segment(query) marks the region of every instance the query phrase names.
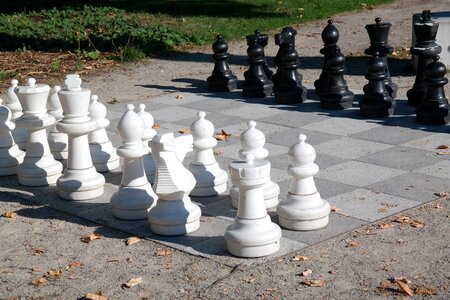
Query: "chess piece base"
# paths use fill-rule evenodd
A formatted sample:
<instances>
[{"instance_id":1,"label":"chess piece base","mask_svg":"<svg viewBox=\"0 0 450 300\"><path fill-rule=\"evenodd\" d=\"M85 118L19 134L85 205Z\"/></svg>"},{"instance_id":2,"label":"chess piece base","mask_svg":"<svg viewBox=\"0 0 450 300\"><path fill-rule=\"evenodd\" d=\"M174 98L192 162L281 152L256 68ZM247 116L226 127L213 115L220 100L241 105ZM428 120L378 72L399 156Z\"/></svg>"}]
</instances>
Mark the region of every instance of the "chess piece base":
<instances>
[{"instance_id":1,"label":"chess piece base","mask_svg":"<svg viewBox=\"0 0 450 300\"><path fill-rule=\"evenodd\" d=\"M87 169L78 170L66 169L63 175L59 178L57 182L58 194L62 199L75 201L79 201L92 199L101 196L104 191L105 177L97 172L94 167L91 167ZM82 178L82 181L79 180Z\"/></svg>"},{"instance_id":2,"label":"chess piece base","mask_svg":"<svg viewBox=\"0 0 450 300\"><path fill-rule=\"evenodd\" d=\"M13 145L12 147L8 148L0 148L0 176L4 176L15 175L16 173L17 167L21 162L22 164L25 154L23 151L21 151L17 145Z\"/></svg>"},{"instance_id":3,"label":"chess piece base","mask_svg":"<svg viewBox=\"0 0 450 300\"><path fill-rule=\"evenodd\" d=\"M416 122L420 124L427 125L445 125L449 123L450 121L450 117L449 110L445 108L440 108L442 109L437 108L439 109L427 110L429 109L424 109L422 110L416 109Z\"/></svg>"},{"instance_id":4,"label":"chess piece base","mask_svg":"<svg viewBox=\"0 0 450 300\"><path fill-rule=\"evenodd\" d=\"M386 93L386 95L378 94L373 95L365 96L363 100L360 104L360 115L365 117L374 118L381 118L391 116L394 112L396 102Z\"/></svg>"},{"instance_id":5,"label":"chess piece base","mask_svg":"<svg viewBox=\"0 0 450 300\"><path fill-rule=\"evenodd\" d=\"M208 89L209 91L218 92L227 92L235 90L237 87L237 77L233 75L229 75L229 77L221 75L211 75L207 80Z\"/></svg>"},{"instance_id":6,"label":"chess piece base","mask_svg":"<svg viewBox=\"0 0 450 300\"><path fill-rule=\"evenodd\" d=\"M296 104L304 102L306 99L307 89L304 87L296 86L287 88L280 85L280 87L279 85L275 91L274 89L275 98L275 102L279 104Z\"/></svg>"},{"instance_id":7,"label":"chess piece base","mask_svg":"<svg viewBox=\"0 0 450 300\"><path fill-rule=\"evenodd\" d=\"M207 166L205 166L190 164L188 168L189 170L194 176L196 180L196 184L195 188L191 191L190 195L193 196L202 197L215 196L226 192L227 188L228 173L220 168L219 164L217 162Z\"/></svg>"},{"instance_id":8,"label":"chess piece base","mask_svg":"<svg viewBox=\"0 0 450 300\"><path fill-rule=\"evenodd\" d=\"M319 229L327 226L329 219L329 214L331 210L329 203L321 198L319 193L317 192L311 195L294 195L289 193L286 199L278 204L277 211L279 218L279 223L281 227L298 231L306 231Z\"/></svg>"},{"instance_id":9,"label":"chess piece base","mask_svg":"<svg viewBox=\"0 0 450 300\"><path fill-rule=\"evenodd\" d=\"M278 205L279 201L278 195L279 197L280 190L279 186L275 182L269 181L263 186L264 202L266 210L270 210L274 208ZM232 187L230 190L230 196L232 201L232 205L234 208L238 208L239 196L239 189L236 187Z\"/></svg>"},{"instance_id":10,"label":"chess piece base","mask_svg":"<svg viewBox=\"0 0 450 300\"><path fill-rule=\"evenodd\" d=\"M260 257L270 255L276 253L280 248L280 242L282 233L279 226L271 222L270 218L267 214L265 217L258 219L241 219L237 217L235 219L235 223L231 225L226 229L225 236L224 235L227 249L232 255L240 257Z\"/></svg>"},{"instance_id":11,"label":"chess piece base","mask_svg":"<svg viewBox=\"0 0 450 300\"><path fill-rule=\"evenodd\" d=\"M426 87L423 83L422 85L414 85L413 88L407 91L407 99L408 97L407 104L410 106L416 107L419 106L426 95Z\"/></svg>"},{"instance_id":12,"label":"chess piece base","mask_svg":"<svg viewBox=\"0 0 450 300\"><path fill-rule=\"evenodd\" d=\"M156 201L154 200L156 197L149 183L142 186L126 187L121 185L116 193L114 193L110 200L111 204L112 213L114 217L121 219L128 220L140 220L147 219L149 210L156 204Z\"/></svg>"},{"instance_id":13,"label":"chess piece base","mask_svg":"<svg viewBox=\"0 0 450 300\"><path fill-rule=\"evenodd\" d=\"M165 236L173 236L182 235L196 231L200 226L201 209L190 201L189 196L184 199L180 200L158 200L156 206L151 209L148 215L151 229L154 233Z\"/></svg>"},{"instance_id":14,"label":"chess piece base","mask_svg":"<svg viewBox=\"0 0 450 300\"><path fill-rule=\"evenodd\" d=\"M353 92L349 91L345 91L345 92L338 94L321 94L320 97L320 107L324 109L338 110L351 108L353 104L354 96Z\"/></svg>"},{"instance_id":15,"label":"chess piece base","mask_svg":"<svg viewBox=\"0 0 450 300\"><path fill-rule=\"evenodd\" d=\"M26 186L45 186L55 184L60 176L63 169L62 164L54 159L52 154L40 157L25 157L23 163L17 167L17 172L18 180L19 184Z\"/></svg>"},{"instance_id":16,"label":"chess piece base","mask_svg":"<svg viewBox=\"0 0 450 300\"><path fill-rule=\"evenodd\" d=\"M266 78L255 78L251 80L246 80L243 86L243 95L244 97L253 98L263 98L271 95L273 91L273 83L269 80Z\"/></svg>"}]
</instances>

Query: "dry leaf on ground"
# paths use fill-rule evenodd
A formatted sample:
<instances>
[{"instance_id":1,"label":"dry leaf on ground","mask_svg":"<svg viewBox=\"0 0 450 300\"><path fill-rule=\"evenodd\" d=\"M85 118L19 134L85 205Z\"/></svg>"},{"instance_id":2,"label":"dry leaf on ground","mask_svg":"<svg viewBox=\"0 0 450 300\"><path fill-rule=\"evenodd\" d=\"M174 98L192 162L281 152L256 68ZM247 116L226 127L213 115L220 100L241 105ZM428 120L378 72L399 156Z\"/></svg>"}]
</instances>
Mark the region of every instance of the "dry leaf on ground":
<instances>
[{"instance_id":1,"label":"dry leaf on ground","mask_svg":"<svg viewBox=\"0 0 450 300\"><path fill-rule=\"evenodd\" d=\"M6 212L1 215L4 217L9 218L13 218L17 216L17 213L13 212Z\"/></svg>"},{"instance_id":2,"label":"dry leaf on ground","mask_svg":"<svg viewBox=\"0 0 450 300\"><path fill-rule=\"evenodd\" d=\"M56 278L61 276L62 274L62 270L60 269L50 269L45 276L48 278Z\"/></svg>"},{"instance_id":3,"label":"dry leaf on ground","mask_svg":"<svg viewBox=\"0 0 450 300\"><path fill-rule=\"evenodd\" d=\"M436 147L436 149L447 149L450 147L446 145L438 145L440 146Z\"/></svg>"},{"instance_id":4,"label":"dry leaf on ground","mask_svg":"<svg viewBox=\"0 0 450 300\"><path fill-rule=\"evenodd\" d=\"M381 223L383 224L379 224L376 226L380 229L387 229L395 227L394 224L388 223Z\"/></svg>"},{"instance_id":5,"label":"dry leaf on ground","mask_svg":"<svg viewBox=\"0 0 450 300\"><path fill-rule=\"evenodd\" d=\"M47 280L45 276L43 276L39 278L32 281L31 284L35 286L38 286L46 282Z\"/></svg>"},{"instance_id":6,"label":"dry leaf on ground","mask_svg":"<svg viewBox=\"0 0 450 300\"><path fill-rule=\"evenodd\" d=\"M140 238L136 237L130 237L125 240L126 245L130 245L140 242Z\"/></svg>"},{"instance_id":7,"label":"dry leaf on ground","mask_svg":"<svg viewBox=\"0 0 450 300\"><path fill-rule=\"evenodd\" d=\"M142 283L143 281L142 277L136 277L131 279L125 283L120 286L124 289L127 288L131 288L137 285Z\"/></svg>"},{"instance_id":8,"label":"dry leaf on ground","mask_svg":"<svg viewBox=\"0 0 450 300\"><path fill-rule=\"evenodd\" d=\"M395 222L404 224L406 223L410 223L411 221L410 217L406 216L399 216L393 221Z\"/></svg>"},{"instance_id":9,"label":"dry leaf on ground","mask_svg":"<svg viewBox=\"0 0 450 300\"><path fill-rule=\"evenodd\" d=\"M450 195L450 193L448 192L437 192L433 194L436 196L441 197L445 197Z\"/></svg>"},{"instance_id":10,"label":"dry leaf on ground","mask_svg":"<svg viewBox=\"0 0 450 300\"><path fill-rule=\"evenodd\" d=\"M231 134L227 133L222 129L222 130L218 133L213 137L216 138L217 140L224 141L225 141L229 139L230 136L231 138Z\"/></svg>"},{"instance_id":11,"label":"dry leaf on ground","mask_svg":"<svg viewBox=\"0 0 450 300\"><path fill-rule=\"evenodd\" d=\"M341 208L333 207L331 208L331 212L338 212L343 210Z\"/></svg>"},{"instance_id":12,"label":"dry leaf on ground","mask_svg":"<svg viewBox=\"0 0 450 300\"><path fill-rule=\"evenodd\" d=\"M418 287L414 289L415 294L420 295L437 295L437 293L436 289L432 288L420 287Z\"/></svg>"},{"instance_id":13,"label":"dry leaf on ground","mask_svg":"<svg viewBox=\"0 0 450 300\"><path fill-rule=\"evenodd\" d=\"M310 275L312 274L312 270L310 269L308 269L300 273L300 275L305 277Z\"/></svg>"},{"instance_id":14,"label":"dry leaf on ground","mask_svg":"<svg viewBox=\"0 0 450 300\"><path fill-rule=\"evenodd\" d=\"M92 234L82 236L80 239L81 241L85 243L89 243L94 240L102 238L102 235L94 233L90 233Z\"/></svg>"},{"instance_id":15,"label":"dry leaf on ground","mask_svg":"<svg viewBox=\"0 0 450 300\"><path fill-rule=\"evenodd\" d=\"M213 154L216 156L220 156L223 155L223 151L218 149L214 149L216 150L213 150Z\"/></svg>"},{"instance_id":16,"label":"dry leaf on ground","mask_svg":"<svg viewBox=\"0 0 450 300\"><path fill-rule=\"evenodd\" d=\"M300 283L302 284L313 287L321 287L325 286L325 282L321 280L304 280Z\"/></svg>"},{"instance_id":17,"label":"dry leaf on ground","mask_svg":"<svg viewBox=\"0 0 450 300\"><path fill-rule=\"evenodd\" d=\"M450 152L446 151L440 151L435 153L438 155L450 155Z\"/></svg>"},{"instance_id":18,"label":"dry leaf on ground","mask_svg":"<svg viewBox=\"0 0 450 300\"><path fill-rule=\"evenodd\" d=\"M413 296L413 292L412 291L408 285L408 284L402 281L397 281L398 286L400 287L400 291L412 297Z\"/></svg>"},{"instance_id":19,"label":"dry leaf on ground","mask_svg":"<svg viewBox=\"0 0 450 300\"><path fill-rule=\"evenodd\" d=\"M347 249L349 247L355 247L360 246L360 243L359 243L355 241L350 240L346 240L346 245Z\"/></svg>"},{"instance_id":20,"label":"dry leaf on ground","mask_svg":"<svg viewBox=\"0 0 450 300\"><path fill-rule=\"evenodd\" d=\"M184 128L178 131L178 132L182 134L191 133L190 129L188 128Z\"/></svg>"},{"instance_id":21,"label":"dry leaf on ground","mask_svg":"<svg viewBox=\"0 0 450 300\"><path fill-rule=\"evenodd\" d=\"M249 278L245 281L250 284L254 283L256 280L256 278L252 277Z\"/></svg>"},{"instance_id":22,"label":"dry leaf on ground","mask_svg":"<svg viewBox=\"0 0 450 300\"><path fill-rule=\"evenodd\" d=\"M157 249L157 250L154 255L157 256L168 256L172 255L174 251L170 249Z\"/></svg>"},{"instance_id":23,"label":"dry leaf on ground","mask_svg":"<svg viewBox=\"0 0 450 300\"><path fill-rule=\"evenodd\" d=\"M178 93L175 97L175 98L180 100L184 98L183 95L179 94Z\"/></svg>"},{"instance_id":24,"label":"dry leaf on ground","mask_svg":"<svg viewBox=\"0 0 450 300\"><path fill-rule=\"evenodd\" d=\"M422 228L426 225L425 224L422 220L413 220L410 222L410 226L417 228Z\"/></svg>"},{"instance_id":25,"label":"dry leaf on ground","mask_svg":"<svg viewBox=\"0 0 450 300\"><path fill-rule=\"evenodd\" d=\"M83 264L80 262L74 262L70 263L70 264L66 266L66 269L75 268L75 267L79 267Z\"/></svg>"},{"instance_id":26,"label":"dry leaf on ground","mask_svg":"<svg viewBox=\"0 0 450 300\"><path fill-rule=\"evenodd\" d=\"M87 300L107 300L107 298L105 295L104 297L101 291L100 292L94 293L90 293L86 294L84 298Z\"/></svg>"},{"instance_id":27,"label":"dry leaf on ground","mask_svg":"<svg viewBox=\"0 0 450 300\"><path fill-rule=\"evenodd\" d=\"M294 256L292 260L293 261L308 261L309 259L310 258L306 256L296 255L298 256Z\"/></svg>"},{"instance_id":28,"label":"dry leaf on ground","mask_svg":"<svg viewBox=\"0 0 450 300\"><path fill-rule=\"evenodd\" d=\"M161 127L162 126L158 123L155 123L152 127L153 129L157 129Z\"/></svg>"}]
</instances>

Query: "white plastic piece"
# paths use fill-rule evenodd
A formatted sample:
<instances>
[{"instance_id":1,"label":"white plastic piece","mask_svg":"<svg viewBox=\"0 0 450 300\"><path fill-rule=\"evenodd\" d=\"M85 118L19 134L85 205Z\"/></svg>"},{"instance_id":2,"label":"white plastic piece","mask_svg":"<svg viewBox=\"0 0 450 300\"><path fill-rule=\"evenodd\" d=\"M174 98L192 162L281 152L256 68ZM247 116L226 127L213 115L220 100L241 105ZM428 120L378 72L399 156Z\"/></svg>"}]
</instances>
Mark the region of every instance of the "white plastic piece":
<instances>
[{"instance_id":1,"label":"white plastic piece","mask_svg":"<svg viewBox=\"0 0 450 300\"><path fill-rule=\"evenodd\" d=\"M106 129L111 122L106 118L107 110L104 104L98 102L98 95L92 95L89 107L89 115L96 124L96 129L89 133L89 146L93 164L97 171L101 173L110 171L120 167L120 159L107 134Z\"/></svg>"},{"instance_id":2,"label":"white plastic piece","mask_svg":"<svg viewBox=\"0 0 450 300\"><path fill-rule=\"evenodd\" d=\"M58 92L58 94L63 111L63 119L56 124L57 131L68 134L68 152L67 167L64 173L57 181L58 194L62 199L77 201L87 200L101 196L104 191L105 180L104 176L98 173L93 165L89 147L88 133L96 129L96 123L90 119L89 114L90 90L81 87L81 80L77 74L70 74L66 76L65 87Z\"/></svg>"},{"instance_id":3,"label":"white plastic piece","mask_svg":"<svg viewBox=\"0 0 450 300\"><path fill-rule=\"evenodd\" d=\"M213 149L217 144L217 140L213 137L214 133L214 125L209 120L205 119L206 113L202 111L198 113L198 119L192 123L190 127L193 137L193 157L191 162L188 167L189 171L193 174L196 180L196 185L190 194L192 196L213 196L221 194L225 192L227 188L228 175L225 170L221 169L214 156Z\"/></svg>"},{"instance_id":4,"label":"white plastic piece","mask_svg":"<svg viewBox=\"0 0 450 300\"><path fill-rule=\"evenodd\" d=\"M225 236L226 245L229 252L233 255L241 257L258 257L270 255L277 252L280 247L280 242L282 234L280 227L276 224L272 222L266 210L264 203L263 186L267 181L267 177L270 172L270 164L264 160L255 160L254 154L245 154L245 161L233 161L230 165L230 172L235 178L239 178L239 203L236 217L234 223L226 229Z\"/></svg>"},{"instance_id":5,"label":"white plastic piece","mask_svg":"<svg viewBox=\"0 0 450 300\"><path fill-rule=\"evenodd\" d=\"M142 137L144 133L144 125L142 120L134 111L134 105L127 104L125 113L121 118L118 125L118 131L124 143L117 150L118 155L123 158L122 175L122 180L118 191L112 196L110 201L113 215L119 219L134 220L147 219L150 208L156 204L157 198L146 176L142 157L147 153L147 149L142 145Z\"/></svg>"},{"instance_id":6,"label":"white plastic piece","mask_svg":"<svg viewBox=\"0 0 450 300\"><path fill-rule=\"evenodd\" d=\"M279 224L283 227L288 229L302 231L313 230L325 227L329 221L329 214L331 210L329 203L322 199L315 185L313 176L318 173L319 167L314 163L316 156L316 151L311 145L305 142L306 137L303 133L298 136L299 141L290 148L288 153L290 163L288 169L288 173L292 178L287 198L281 201L278 206L277 210L279 217Z\"/></svg>"},{"instance_id":7,"label":"white plastic piece","mask_svg":"<svg viewBox=\"0 0 450 300\"><path fill-rule=\"evenodd\" d=\"M3 105L3 101L0 97L0 176L15 175L17 166L22 163L25 153L19 149L15 142L11 133L11 131L15 128L15 124L11 120L12 115L10 109L6 106Z\"/></svg>"},{"instance_id":8,"label":"white plastic piece","mask_svg":"<svg viewBox=\"0 0 450 300\"><path fill-rule=\"evenodd\" d=\"M18 79L11 79L11 86L7 90L5 100L5 105L11 110L12 116L11 121L14 122L23 115L22 111L22 107L18 98L15 91L18 85ZM17 126L13 129L12 134L16 143L21 150L25 150L27 142L27 132L25 128L17 127Z\"/></svg>"},{"instance_id":9,"label":"white plastic piece","mask_svg":"<svg viewBox=\"0 0 450 300\"><path fill-rule=\"evenodd\" d=\"M56 127L56 123L63 119L63 110L59 98L58 93L62 88L59 86L55 86L51 89L47 105L49 115L55 116L56 122L52 127L51 125L48 135L49 145L54 158L60 161L68 159L68 139L67 134L58 131Z\"/></svg>"},{"instance_id":10,"label":"white plastic piece","mask_svg":"<svg viewBox=\"0 0 450 300\"><path fill-rule=\"evenodd\" d=\"M147 154L143 157L144 167L148 179L153 185L156 169L155 163L152 157L151 150L149 143L153 138L156 134L156 130L153 129L154 122L154 118L149 112L145 111L145 104L139 104L137 114L140 116L144 123L144 134L142 140L144 147L148 150Z\"/></svg>"},{"instance_id":11,"label":"white plastic piece","mask_svg":"<svg viewBox=\"0 0 450 300\"><path fill-rule=\"evenodd\" d=\"M50 88L47 84L36 84L35 78L29 78L25 86L18 86L15 90L23 110L23 115L16 120L16 126L26 128L28 137L27 138L26 153L23 161L17 168L17 174L19 183L26 186L44 186L54 184L61 175L63 167L61 163L55 160L50 150L46 131L46 127L52 126L55 122L55 118L47 113L46 105Z\"/></svg>"},{"instance_id":12,"label":"white plastic piece","mask_svg":"<svg viewBox=\"0 0 450 300\"><path fill-rule=\"evenodd\" d=\"M175 139L173 133L157 134L153 139L151 143L153 157L157 166L154 189L159 198L156 206L151 209L149 213L149 220L152 231L160 235L171 236L181 235L193 232L199 228L200 224L201 211L198 205L192 203L189 194L195 186L196 182L194 176L183 165L178 157L183 156L192 148L192 144L187 144L188 139L184 137Z\"/></svg>"},{"instance_id":13,"label":"white plastic piece","mask_svg":"<svg viewBox=\"0 0 450 300\"><path fill-rule=\"evenodd\" d=\"M257 160L264 160L269 156L269 151L264 148L265 142L265 136L263 132L256 128L256 122L252 120L248 122L249 129L243 131L240 137L242 149L238 152L241 159L244 159L246 154L253 154ZM269 172L267 180L263 187L264 193L265 205L266 209L274 209L279 202L278 198L280 191L279 185L272 181ZM232 178L232 186L230 190L230 195L233 207L238 208L239 190L239 182L238 178Z\"/></svg>"}]
</instances>

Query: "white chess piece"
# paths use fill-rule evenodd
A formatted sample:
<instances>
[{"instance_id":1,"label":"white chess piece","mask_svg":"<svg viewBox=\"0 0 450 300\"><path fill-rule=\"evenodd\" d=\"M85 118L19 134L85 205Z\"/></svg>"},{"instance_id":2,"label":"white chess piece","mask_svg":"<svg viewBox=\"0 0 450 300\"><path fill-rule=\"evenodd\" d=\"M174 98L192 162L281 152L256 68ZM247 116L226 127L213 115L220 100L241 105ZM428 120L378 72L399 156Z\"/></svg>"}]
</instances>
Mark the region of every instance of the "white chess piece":
<instances>
[{"instance_id":1,"label":"white chess piece","mask_svg":"<svg viewBox=\"0 0 450 300\"><path fill-rule=\"evenodd\" d=\"M268 150L264 148L265 141L265 137L264 133L256 128L256 122L252 120L248 122L249 128L241 133L240 139L242 148L239 152L240 159L244 159L246 154L253 154L256 160L265 160L269 154ZM276 207L279 201L278 197L280 192L279 185L272 181L269 172L267 180L263 187L264 193L265 205L266 209L271 209ZM238 208L239 190L239 183L238 178L232 178L232 186L230 190L230 195L233 207Z\"/></svg>"},{"instance_id":2,"label":"white chess piece","mask_svg":"<svg viewBox=\"0 0 450 300\"><path fill-rule=\"evenodd\" d=\"M19 149L15 142L11 133L11 131L15 128L15 124L11 120L12 115L10 109L6 106L3 105L3 101L0 97L0 176L15 175L17 166L22 162L24 157L25 153Z\"/></svg>"},{"instance_id":3,"label":"white chess piece","mask_svg":"<svg viewBox=\"0 0 450 300\"><path fill-rule=\"evenodd\" d=\"M12 116L11 121L14 122L23 115L22 111L22 107L18 98L15 91L18 85L18 79L11 79L11 86L7 89L5 103L7 107L11 110ZM25 150L27 142L27 132L25 128L18 127L16 126L12 132L14 139L20 150Z\"/></svg>"},{"instance_id":4,"label":"white chess piece","mask_svg":"<svg viewBox=\"0 0 450 300\"><path fill-rule=\"evenodd\" d=\"M193 145L187 145L188 138L175 139L173 133L166 134L157 134L151 142L153 157L157 166L154 189L159 198L156 206L151 209L149 213L149 220L152 231L157 234L169 236L181 235L192 232L198 229L200 225L201 210L198 205L192 203L189 194L195 186L195 178L183 165L178 157L183 156ZM186 149L182 152L180 148Z\"/></svg>"},{"instance_id":5,"label":"white chess piece","mask_svg":"<svg viewBox=\"0 0 450 300\"><path fill-rule=\"evenodd\" d=\"M89 146L93 164L97 171L98 172L108 172L120 167L120 159L108 136L105 128L109 126L110 122L106 117L107 113L107 110L104 104L98 102L98 95L92 95L89 107L89 115L92 120L96 122L96 130L89 133Z\"/></svg>"},{"instance_id":6,"label":"white chess piece","mask_svg":"<svg viewBox=\"0 0 450 300\"><path fill-rule=\"evenodd\" d=\"M232 176L240 178L238 208L236 217L233 224L228 227L225 232L225 240L228 251L235 256L244 257L258 257L270 255L278 251L280 247L280 243L282 232L279 226L271 221L264 204L263 186L267 181L267 177L270 172L270 164L264 160L254 160L254 154L245 154L245 161L233 161L230 165L230 172Z\"/></svg>"},{"instance_id":7,"label":"white chess piece","mask_svg":"<svg viewBox=\"0 0 450 300\"><path fill-rule=\"evenodd\" d=\"M49 114L55 117L56 123L52 126L50 128L48 135L49 145L52 153L56 160L66 160L68 157L68 139L67 134L57 131L56 125L63 117L63 110L57 93L61 90L61 87L57 85L58 86L54 86L50 93L48 100L47 106Z\"/></svg>"},{"instance_id":8,"label":"white chess piece","mask_svg":"<svg viewBox=\"0 0 450 300\"><path fill-rule=\"evenodd\" d=\"M76 74L70 74L66 76L64 88L58 92L59 97L63 110L63 119L57 123L57 131L68 134L68 152L67 167L64 173L57 181L58 194L63 199L76 201L92 199L101 196L104 191L105 180L104 176L98 173L93 165L89 147L88 133L96 129L97 125L89 116L89 107L91 91L89 89L81 87L82 79Z\"/></svg>"},{"instance_id":9,"label":"white chess piece","mask_svg":"<svg viewBox=\"0 0 450 300\"><path fill-rule=\"evenodd\" d=\"M277 210L279 217L279 224L283 227L289 229L302 231L319 229L325 227L329 221L330 206L328 202L322 199L315 185L313 176L318 173L319 167L314 163L316 156L315 149L309 144L305 142L306 137L303 133L298 136L299 141L290 148L288 153L290 163L288 168L288 172L292 179L287 197L279 203Z\"/></svg>"},{"instance_id":10,"label":"white chess piece","mask_svg":"<svg viewBox=\"0 0 450 300\"><path fill-rule=\"evenodd\" d=\"M151 148L149 145L149 143L153 138L156 134L156 130L153 129L154 122L154 118L149 112L145 111L145 104L139 104L138 109L139 109L137 113L140 116L144 123L144 133L142 141L147 150L148 148L148 153L143 157L144 167L148 180L152 183L154 183L154 179L156 170L156 166L151 153Z\"/></svg>"},{"instance_id":11,"label":"white chess piece","mask_svg":"<svg viewBox=\"0 0 450 300\"><path fill-rule=\"evenodd\" d=\"M47 103L50 87L45 84L36 84L35 78L29 78L25 86L18 86L15 91L23 108L23 115L15 121L17 126L27 129L27 140L26 153L23 161L17 168L18 180L20 184L27 186L43 186L55 183L60 176L63 168L62 164L54 159L51 153L47 137L46 128L52 126L55 122L55 118L47 113Z\"/></svg>"},{"instance_id":12,"label":"white chess piece","mask_svg":"<svg viewBox=\"0 0 450 300\"><path fill-rule=\"evenodd\" d=\"M144 133L144 125L142 120L134 111L134 105L128 103L126 107L126 112L121 118L118 125L118 131L123 140L123 144L117 150L118 155L123 158L122 179L119 189L111 198L111 202L112 212L114 216L121 219L132 220L147 219L150 208L156 204L157 198L146 176L142 157L148 152L142 143L142 137Z\"/></svg>"},{"instance_id":13,"label":"white chess piece","mask_svg":"<svg viewBox=\"0 0 450 300\"><path fill-rule=\"evenodd\" d=\"M193 137L193 157L191 162L188 167L189 171L193 174L196 180L196 185L190 194L192 196L213 196L224 193L227 189L228 173L222 169L221 169L214 156L213 149L217 144L217 140L213 137L214 133L214 126L209 120L205 119L206 113L202 111L198 113L198 119L192 123L190 127Z\"/></svg>"}]
</instances>

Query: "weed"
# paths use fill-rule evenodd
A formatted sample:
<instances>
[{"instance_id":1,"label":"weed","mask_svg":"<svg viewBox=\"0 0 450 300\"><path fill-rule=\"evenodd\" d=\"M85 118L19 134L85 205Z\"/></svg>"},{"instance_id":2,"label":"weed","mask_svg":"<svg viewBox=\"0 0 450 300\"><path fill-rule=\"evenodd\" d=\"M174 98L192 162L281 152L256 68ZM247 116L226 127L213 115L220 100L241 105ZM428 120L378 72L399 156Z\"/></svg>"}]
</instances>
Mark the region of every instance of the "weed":
<instances>
[{"instance_id":1,"label":"weed","mask_svg":"<svg viewBox=\"0 0 450 300\"><path fill-rule=\"evenodd\" d=\"M0 80L3 80L15 78L18 74L18 72L4 71L0 71Z\"/></svg>"},{"instance_id":2,"label":"weed","mask_svg":"<svg viewBox=\"0 0 450 300\"><path fill-rule=\"evenodd\" d=\"M61 60L59 59L57 59L51 63L50 66L50 70L51 72L55 72L59 70L61 64Z\"/></svg>"},{"instance_id":3,"label":"weed","mask_svg":"<svg viewBox=\"0 0 450 300\"><path fill-rule=\"evenodd\" d=\"M121 61L125 62L129 62L138 61L146 57L146 54L139 48L129 44L127 44L120 49L119 54L120 52L119 57Z\"/></svg>"}]
</instances>

